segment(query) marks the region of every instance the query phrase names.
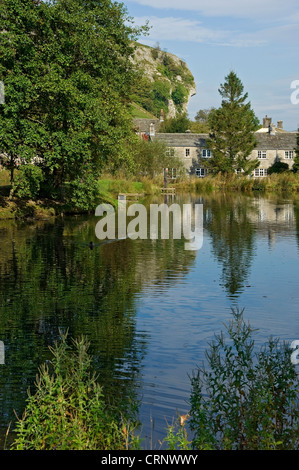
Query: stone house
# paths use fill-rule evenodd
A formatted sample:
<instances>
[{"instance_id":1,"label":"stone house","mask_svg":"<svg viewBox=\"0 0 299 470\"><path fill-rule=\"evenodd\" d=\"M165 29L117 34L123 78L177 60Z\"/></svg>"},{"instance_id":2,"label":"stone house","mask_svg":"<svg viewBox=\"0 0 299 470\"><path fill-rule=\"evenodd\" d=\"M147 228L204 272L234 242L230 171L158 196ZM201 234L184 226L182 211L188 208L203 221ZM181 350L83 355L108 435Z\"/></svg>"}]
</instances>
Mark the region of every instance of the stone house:
<instances>
[{"instance_id":1,"label":"stone house","mask_svg":"<svg viewBox=\"0 0 299 470\"><path fill-rule=\"evenodd\" d=\"M282 121L279 121L275 127L271 119L266 116L263 121L263 126L255 133L257 142L257 145L248 158L257 159L261 162L259 166L252 175L254 177L262 177L267 176L268 170L275 162L279 161L288 164L292 169L297 143L297 133L284 131ZM173 153L183 161L186 172L190 175L194 174L200 177L206 176L207 171L202 164L204 160L211 157L211 152L207 146L208 134L195 134L187 132L182 134L158 133L154 133L151 139L158 139L166 143L169 149L173 149Z\"/></svg>"}]
</instances>

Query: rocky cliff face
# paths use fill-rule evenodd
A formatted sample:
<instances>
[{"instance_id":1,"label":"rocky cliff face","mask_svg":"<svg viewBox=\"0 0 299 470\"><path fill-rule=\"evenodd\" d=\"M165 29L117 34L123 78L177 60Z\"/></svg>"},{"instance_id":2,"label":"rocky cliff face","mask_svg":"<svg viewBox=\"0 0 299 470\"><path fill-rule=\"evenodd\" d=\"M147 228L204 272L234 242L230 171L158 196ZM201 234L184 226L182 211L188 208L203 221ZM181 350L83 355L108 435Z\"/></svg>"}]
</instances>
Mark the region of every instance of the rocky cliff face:
<instances>
[{"instance_id":1,"label":"rocky cliff face","mask_svg":"<svg viewBox=\"0 0 299 470\"><path fill-rule=\"evenodd\" d=\"M136 94L136 102L145 109L158 117L162 108L166 117L170 118L174 117L179 113L187 112L188 104L190 99L196 92L196 87L193 75L183 60L173 54L163 51L158 48L152 48L144 45L138 44L135 54L134 61L143 71L143 82L140 86L139 90Z\"/></svg>"}]
</instances>

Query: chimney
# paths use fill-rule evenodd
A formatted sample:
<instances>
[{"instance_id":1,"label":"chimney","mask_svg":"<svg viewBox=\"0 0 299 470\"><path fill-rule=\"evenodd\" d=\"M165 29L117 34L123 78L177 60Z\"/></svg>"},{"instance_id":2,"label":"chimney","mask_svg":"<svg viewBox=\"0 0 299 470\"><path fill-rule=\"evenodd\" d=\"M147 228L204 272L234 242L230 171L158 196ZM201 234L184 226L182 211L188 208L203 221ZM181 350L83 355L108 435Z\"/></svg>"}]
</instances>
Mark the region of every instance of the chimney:
<instances>
[{"instance_id":1,"label":"chimney","mask_svg":"<svg viewBox=\"0 0 299 470\"><path fill-rule=\"evenodd\" d=\"M164 122L164 111L165 110L161 109L160 116L160 122Z\"/></svg>"},{"instance_id":2,"label":"chimney","mask_svg":"<svg viewBox=\"0 0 299 470\"><path fill-rule=\"evenodd\" d=\"M154 123L150 123L150 137L156 136L155 135L155 127Z\"/></svg>"},{"instance_id":3,"label":"chimney","mask_svg":"<svg viewBox=\"0 0 299 470\"><path fill-rule=\"evenodd\" d=\"M277 121L277 128L279 129L283 129L283 121L281 120L279 121Z\"/></svg>"},{"instance_id":4,"label":"chimney","mask_svg":"<svg viewBox=\"0 0 299 470\"><path fill-rule=\"evenodd\" d=\"M273 118L271 118L266 115L264 119L263 117L263 128L269 128L270 124L271 126L272 119Z\"/></svg>"}]
</instances>

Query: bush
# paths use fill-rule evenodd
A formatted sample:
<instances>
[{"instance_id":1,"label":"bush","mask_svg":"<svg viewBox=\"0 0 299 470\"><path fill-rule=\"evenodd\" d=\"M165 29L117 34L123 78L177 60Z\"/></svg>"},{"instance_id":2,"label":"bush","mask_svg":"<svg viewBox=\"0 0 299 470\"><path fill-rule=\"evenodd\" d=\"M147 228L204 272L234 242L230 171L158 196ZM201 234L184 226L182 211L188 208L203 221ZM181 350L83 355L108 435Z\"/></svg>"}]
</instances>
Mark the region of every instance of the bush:
<instances>
[{"instance_id":1,"label":"bush","mask_svg":"<svg viewBox=\"0 0 299 470\"><path fill-rule=\"evenodd\" d=\"M84 211L94 209L98 195L98 184L97 180L92 176L94 175L86 173L83 177L79 176L73 180L68 184L68 189L66 192L66 200L73 208Z\"/></svg>"},{"instance_id":2,"label":"bush","mask_svg":"<svg viewBox=\"0 0 299 470\"><path fill-rule=\"evenodd\" d=\"M227 342L222 332L211 345L207 355L209 367L198 368L191 379L192 390L191 395L190 427L194 434L193 445L194 449L231 450L294 450L299 449L298 433L299 429L298 384L298 376L292 363L290 349L285 345L279 345L278 340L270 339L267 345L254 355L254 342L252 338L253 329L243 320L243 312L233 311L233 318L226 327L229 338Z\"/></svg>"},{"instance_id":3,"label":"bush","mask_svg":"<svg viewBox=\"0 0 299 470\"><path fill-rule=\"evenodd\" d=\"M87 352L89 345L85 339L73 340L73 348L67 344L65 335L60 343L56 343L55 347L51 348L53 359L50 364L46 364L41 367L36 382L36 391L34 395L28 394L27 405L23 416L16 424L16 438L12 446L12 450L118 450L132 448L138 448L140 442L133 435L130 422L122 418L110 405L109 409L105 403L101 387L98 383L95 375L91 373L91 359Z\"/></svg>"},{"instance_id":4,"label":"bush","mask_svg":"<svg viewBox=\"0 0 299 470\"><path fill-rule=\"evenodd\" d=\"M149 178L153 178L159 175L163 175L164 168L176 168L178 177L184 171L182 161L174 155L167 155L168 148L164 142L158 140L150 141L144 141L140 140L134 147L134 154L136 170L136 175Z\"/></svg>"},{"instance_id":5,"label":"bush","mask_svg":"<svg viewBox=\"0 0 299 470\"><path fill-rule=\"evenodd\" d=\"M181 107L183 103L187 100L188 94L188 92L186 88L180 83L175 87L175 88L172 93L172 98L175 104L176 105L180 107Z\"/></svg>"},{"instance_id":6,"label":"bush","mask_svg":"<svg viewBox=\"0 0 299 470\"><path fill-rule=\"evenodd\" d=\"M281 173L285 172L289 170L289 166L288 164L283 162L277 161L268 169L268 173L269 175L273 173Z\"/></svg>"},{"instance_id":7,"label":"bush","mask_svg":"<svg viewBox=\"0 0 299 470\"><path fill-rule=\"evenodd\" d=\"M37 197L40 191L43 180L43 174L41 168L33 164L25 164L20 167L15 178L12 191L14 195L20 198L27 199L33 199Z\"/></svg>"}]
</instances>

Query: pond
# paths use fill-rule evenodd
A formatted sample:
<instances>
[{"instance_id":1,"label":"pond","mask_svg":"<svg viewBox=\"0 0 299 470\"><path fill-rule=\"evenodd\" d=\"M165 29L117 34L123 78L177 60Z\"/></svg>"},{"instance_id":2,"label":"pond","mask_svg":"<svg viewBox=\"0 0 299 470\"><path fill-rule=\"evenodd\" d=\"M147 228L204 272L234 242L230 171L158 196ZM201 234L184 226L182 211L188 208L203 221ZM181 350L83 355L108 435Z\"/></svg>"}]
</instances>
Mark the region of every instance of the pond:
<instances>
[{"instance_id":1,"label":"pond","mask_svg":"<svg viewBox=\"0 0 299 470\"><path fill-rule=\"evenodd\" d=\"M96 216L70 216L40 221L0 221L0 339L5 345L5 361L0 367L0 448L3 448L7 428L24 410L28 387L32 387L40 365L51 356L49 349L64 331L74 339L84 334L89 340L95 367L106 394L116 399L131 399L136 405L142 426L143 448L159 449L167 426L180 414L185 414L189 409L190 379L192 372L205 358L205 351L214 335L224 330L223 323L231 319L231 308L244 308L244 316L257 331L255 335L256 345L263 344L271 335L287 342L299 339L298 313L299 309L299 200L279 197L259 197L226 194L182 195L169 199L169 203L203 205L203 244L197 251L185 250L185 239L124 239L116 242L98 240L95 235ZM165 202L162 196L148 204ZM94 242L93 250L88 244Z\"/></svg>"}]
</instances>

